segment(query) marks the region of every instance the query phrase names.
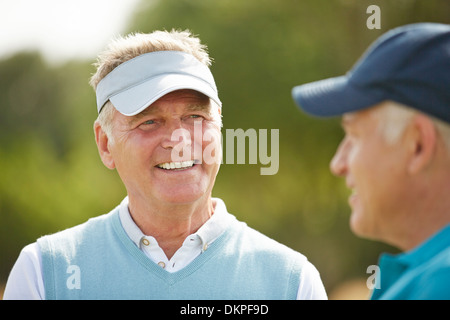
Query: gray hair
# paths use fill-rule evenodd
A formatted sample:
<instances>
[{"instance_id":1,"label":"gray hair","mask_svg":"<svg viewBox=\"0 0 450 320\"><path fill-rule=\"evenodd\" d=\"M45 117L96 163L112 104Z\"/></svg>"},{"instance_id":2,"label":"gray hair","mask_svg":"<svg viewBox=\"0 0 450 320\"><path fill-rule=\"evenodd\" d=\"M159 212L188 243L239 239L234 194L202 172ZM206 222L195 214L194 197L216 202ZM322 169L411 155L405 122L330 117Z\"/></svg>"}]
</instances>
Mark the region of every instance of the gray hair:
<instances>
[{"instance_id":1,"label":"gray hair","mask_svg":"<svg viewBox=\"0 0 450 320\"><path fill-rule=\"evenodd\" d=\"M394 144L399 140L413 116L421 112L417 110L400 103L388 100L380 111L379 116L383 119L380 123L378 130L381 130L384 137L389 144ZM441 137L448 151L450 152L450 124L434 117L427 115L433 123L438 133Z\"/></svg>"}]
</instances>

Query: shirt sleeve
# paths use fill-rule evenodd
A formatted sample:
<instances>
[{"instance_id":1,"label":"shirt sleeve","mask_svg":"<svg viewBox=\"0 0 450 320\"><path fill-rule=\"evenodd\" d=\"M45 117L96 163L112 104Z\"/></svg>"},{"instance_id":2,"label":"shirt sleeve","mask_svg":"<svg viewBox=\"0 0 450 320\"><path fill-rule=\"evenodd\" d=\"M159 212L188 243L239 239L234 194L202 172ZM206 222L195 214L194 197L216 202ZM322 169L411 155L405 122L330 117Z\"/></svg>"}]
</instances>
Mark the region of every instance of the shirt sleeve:
<instances>
[{"instance_id":1,"label":"shirt sleeve","mask_svg":"<svg viewBox=\"0 0 450 320\"><path fill-rule=\"evenodd\" d=\"M9 275L3 298L5 300L45 300L45 293L42 274L42 264L40 251L37 243L33 243L23 248Z\"/></svg>"},{"instance_id":2,"label":"shirt sleeve","mask_svg":"<svg viewBox=\"0 0 450 320\"><path fill-rule=\"evenodd\" d=\"M300 283L297 296L297 300L328 300L327 294L322 281L320 275L318 271L313 264L307 261L303 267L300 278Z\"/></svg>"}]
</instances>

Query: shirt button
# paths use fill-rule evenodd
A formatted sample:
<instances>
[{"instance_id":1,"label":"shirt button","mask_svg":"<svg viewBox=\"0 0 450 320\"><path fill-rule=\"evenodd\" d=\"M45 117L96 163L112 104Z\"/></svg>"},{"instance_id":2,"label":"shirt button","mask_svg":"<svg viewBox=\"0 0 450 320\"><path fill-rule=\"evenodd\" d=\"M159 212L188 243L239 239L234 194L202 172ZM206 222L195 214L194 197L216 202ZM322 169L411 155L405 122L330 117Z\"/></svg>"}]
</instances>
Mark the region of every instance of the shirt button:
<instances>
[{"instance_id":1,"label":"shirt button","mask_svg":"<svg viewBox=\"0 0 450 320\"><path fill-rule=\"evenodd\" d=\"M158 265L162 268L164 269L165 267L165 263L162 261L158 262Z\"/></svg>"},{"instance_id":2,"label":"shirt button","mask_svg":"<svg viewBox=\"0 0 450 320\"><path fill-rule=\"evenodd\" d=\"M144 238L142 239L142 243L146 246L150 245L150 241L148 239Z\"/></svg>"},{"instance_id":3,"label":"shirt button","mask_svg":"<svg viewBox=\"0 0 450 320\"><path fill-rule=\"evenodd\" d=\"M203 247L203 251L206 251L208 249L208 245L206 242Z\"/></svg>"}]
</instances>

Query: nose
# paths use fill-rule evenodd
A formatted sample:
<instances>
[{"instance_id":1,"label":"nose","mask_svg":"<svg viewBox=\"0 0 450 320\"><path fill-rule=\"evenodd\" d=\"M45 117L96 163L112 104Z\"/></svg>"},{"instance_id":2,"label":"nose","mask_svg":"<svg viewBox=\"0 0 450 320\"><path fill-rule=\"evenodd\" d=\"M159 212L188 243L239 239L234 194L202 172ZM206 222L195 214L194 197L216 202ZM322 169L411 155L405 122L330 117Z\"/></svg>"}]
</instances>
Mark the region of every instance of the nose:
<instances>
[{"instance_id":1,"label":"nose","mask_svg":"<svg viewBox=\"0 0 450 320\"><path fill-rule=\"evenodd\" d=\"M343 141L342 141L337 149L335 154L332 159L330 163L330 170L334 175L339 176L345 176L347 173L348 168L347 165L348 154L351 146L351 142L346 138L345 137Z\"/></svg>"},{"instance_id":2,"label":"nose","mask_svg":"<svg viewBox=\"0 0 450 320\"><path fill-rule=\"evenodd\" d=\"M171 121L165 124L165 131L163 139L162 138L161 146L166 149L171 149L178 148L182 149L186 146L191 146L191 136L190 131L182 127L181 121Z\"/></svg>"}]
</instances>

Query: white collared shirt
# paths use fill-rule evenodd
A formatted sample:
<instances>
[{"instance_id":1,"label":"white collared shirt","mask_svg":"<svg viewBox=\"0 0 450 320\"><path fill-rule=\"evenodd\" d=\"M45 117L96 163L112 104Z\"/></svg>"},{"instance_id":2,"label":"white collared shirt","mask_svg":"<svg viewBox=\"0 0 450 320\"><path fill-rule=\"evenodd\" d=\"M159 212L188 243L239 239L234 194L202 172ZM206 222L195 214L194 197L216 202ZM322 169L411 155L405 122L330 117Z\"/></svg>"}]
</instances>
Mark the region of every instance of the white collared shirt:
<instances>
[{"instance_id":1,"label":"white collared shirt","mask_svg":"<svg viewBox=\"0 0 450 320\"><path fill-rule=\"evenodd\" d=\"M128 207L128 196L122 202L119 208L119 214L121 223L128 236L135 244L139 248L154 262L163 268L168 272L175 272L180 270L186 266L196 258L201 252L205 251L212 242L225 231L226 220L231 218L226 210L225 205L221 199L214 198L215 208L214 214L194 233L188 236L183 243L170 260L167 257L155 238L144 234L134 222L130 214Z\"/></svg>"},{"instance_id":2,"label":"white collared shirt","mask_svg":"<svg viewBox=\"0 0 450 320\"><path fill-rule=\"evenodd\" d=\"M154 237L143 234L132 218L128 209L128 196L120 203L119 212L120 220L125 231L129 237L149 258L168 272L175 272L187 266L211 244L225 229L228 219L235 219L232 215L228 213L225 204L221 199L213 198L215 206L214 214L195 233L188 236L170 260L166 256ZM42 262L40 250L36 242L25 247L21 252L9 276L3 299L32 300L38 300L45 299L45 293L42 269ZM328 299L318 271L308 260L302 269L297 297L299 300L322 299Z\"/></svg>"}]
</instances>

